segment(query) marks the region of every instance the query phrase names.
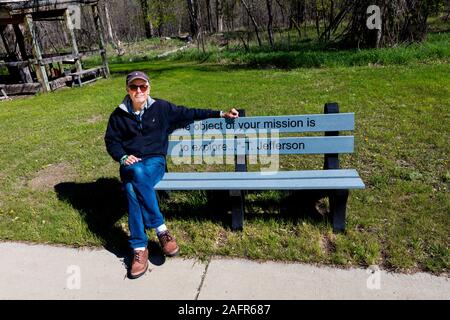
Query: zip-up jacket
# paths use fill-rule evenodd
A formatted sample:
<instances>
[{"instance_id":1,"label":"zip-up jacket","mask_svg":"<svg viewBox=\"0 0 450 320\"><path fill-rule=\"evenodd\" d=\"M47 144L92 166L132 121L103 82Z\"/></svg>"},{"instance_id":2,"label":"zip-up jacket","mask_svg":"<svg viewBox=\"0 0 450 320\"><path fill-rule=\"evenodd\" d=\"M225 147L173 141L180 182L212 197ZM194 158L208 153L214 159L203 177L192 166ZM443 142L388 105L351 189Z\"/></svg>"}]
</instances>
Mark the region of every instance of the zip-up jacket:
<instances>
[{"instance_id":1,"label":"zip-up jacket","mask_svg":"<svg viewBox=\"0 0 450 320\"><path fill-rule=\"evenodd\" d=\"M132 114L127 107L126 102L128 97L126 97L122 103L114 110L109 119L105 137L105 142L107 151L115 161L119 162L122 157L126 155L132 155L142 158L155 155L161 155L166 156L168 147L168 135L176 128L193 121L220 117L220 111L216 111L209 109L202 109L190 108L175 105L165 100L148 98L147 103L147 107L141 117Z\"/></svg>"}]
</instances>

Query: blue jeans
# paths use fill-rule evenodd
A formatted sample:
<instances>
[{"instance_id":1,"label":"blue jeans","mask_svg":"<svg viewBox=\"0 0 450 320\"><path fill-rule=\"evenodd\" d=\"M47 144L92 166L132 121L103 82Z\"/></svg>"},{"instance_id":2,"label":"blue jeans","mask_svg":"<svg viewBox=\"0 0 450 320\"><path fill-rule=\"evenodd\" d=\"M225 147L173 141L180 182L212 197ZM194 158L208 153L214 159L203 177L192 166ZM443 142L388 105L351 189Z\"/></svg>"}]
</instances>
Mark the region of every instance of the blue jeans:
<instances>
[{"instance_id":1,"label":"blue jeans","mask_svg":"<svg viewBox=\"0 0 450 320\"><path fill-rule=\"evenodd\" d=\"M128 224L130 232L129 244L132 249L140 247L146 247L148 243L148 238L145 230L151 228L155 228L165 223L163 216L160 211L154 186L161 180L165 172L165 157L161 156L153 156L144 159L132 165L120 167L120 173L128 201Z\"/></svg>"}]
</instances>

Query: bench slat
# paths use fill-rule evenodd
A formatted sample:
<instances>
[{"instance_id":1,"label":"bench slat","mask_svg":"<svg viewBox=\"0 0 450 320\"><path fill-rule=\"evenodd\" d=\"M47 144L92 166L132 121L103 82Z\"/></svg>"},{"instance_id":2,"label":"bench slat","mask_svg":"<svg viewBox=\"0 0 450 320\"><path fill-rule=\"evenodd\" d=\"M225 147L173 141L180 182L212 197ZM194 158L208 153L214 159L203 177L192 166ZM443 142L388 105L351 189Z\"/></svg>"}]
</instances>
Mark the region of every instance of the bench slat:
<instances>
[{"instance_id":1,"label":"bench slat","mask_svg":"<svg viewBox=\"0 0 450 320\"><path fill-rule=\"evenodd\" d=\"M167 154L172 157L201 156L218 156L238 154L256 155L289 154L319 154L342 153L352 153L354 150L354 136L331 136L329 137L289 137L261 139L253 138L245 139L197 139L193 140L189 139L184 139L180 141L169 141L168 151Z\"/></svg>"},{"instance_id":2,"label":"bench slat","mask_svg":"<svg viewBox=\"0 0 450 320\"><path fill-rule=\"evenodd\" d=\"M360 178L321 178L313 179L282 179L262 180L258 179L238 180L177 180L171 181L161 180L155 187L156 190L292 190L313 189L317 190L322 189L364 189L364 184Z\"/></svg>"},{"instance_id":3,"label":"bench slat","mask_svg":"<svg viewBox=\"0 0 450 320\"><path fill-rule=\"evenodd\" d=\"M234 120L220 119L210 119L194 122L185 126L184 128L173 131L171 137L194 135L208 135L220 133L223 135L227 134L244 134L268 131L269 130L277 130L281 133L304 132L341 131L349 130L350 131L354 130L354 113L339 113L335 114L318 114L302 115L272 116L242 117Z\"/></svg>"},{"instance_id":4,"label":"bench slat","mask_svg":"<svg viewBox=\"0 0 450 320\"><path fill-rule=\"evenodd\" d=\"M296 179L339 178L359 178L357 171L353 169L344 169L340 170L316 170L294 171L257 172L171 172L164 175L164 181L187 180L241 180L256 179L260 180L281 179Z\"/></svg>"}]
</instances>

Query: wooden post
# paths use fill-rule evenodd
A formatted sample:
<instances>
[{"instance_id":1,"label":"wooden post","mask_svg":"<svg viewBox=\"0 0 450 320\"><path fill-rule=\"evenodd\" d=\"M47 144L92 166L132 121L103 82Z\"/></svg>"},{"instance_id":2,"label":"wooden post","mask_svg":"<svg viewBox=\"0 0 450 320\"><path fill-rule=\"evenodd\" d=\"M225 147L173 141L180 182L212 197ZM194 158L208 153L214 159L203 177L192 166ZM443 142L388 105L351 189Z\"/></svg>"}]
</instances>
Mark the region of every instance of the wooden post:
<instances>
[{"instance_id":1,"label":"wooden post","mask_svg":"<svg viewBox=\"0 0 450 320\"><path fill-rule=\"evenodd\" d=\"M105 77L108 77L110 73L106 55L106 53L103 36L103 25L102 25L97 5L93 5L92 8L93 16L97 33L98 34L99 48L103 63L103 65L105 73Z\"/></svg>"},{"instance_id":2,"label":"wooden post","mask_svg":"<svg viewBox=\"0 0 450 320\"><path fill-rule=\"evenodd\" d=\"M19 25L14 24L13 27L18 45L19 49L17 53L19 60L23 60L23 61L27 59L27 54L25 46L24 39L22 32L19 26ZM30 70L29 66L26 66L18 69L21 75L22 81L25 83L32 83L33 81Z\"/></svg>"},{"instance_id":3,"label":"wooden post","mask_svg":"<svg viewBox=\"0 0 450 320\"><path fill-rule=\"evenodd\" d=\"M23 43L23 38L22 34L20 30L18 32L21 34L18 34L16 28L18 29L18 25L12 25L12 28L10 30L9 25L4 25L0 27L1 37L8 56L8 62L12 62L16 61L18 62L26 60L26 54L25 47ZM7 66L9 74L14 82L22 81L24 83L29 83L33 82L29 67L29 66L25 64L18 66ZM12 34L13 30L16 35L16 41L13 39ZM16 42L20 45L18 49L16 45Z\"/></svg>"},{"instance_id":4,"label":"wooden post","mask_svg":"<svg viewBox=\"0 0 450 320\"><path fill-rule=\"evenodd\" d=\"M41 85L44 92L47 92L51 91L46 72L45 66L41 64L42 56L41 51L36 35L35 28L34 30L32 15L30 14L26 14L24 20L24 25L29 38L29 40L32 45L32 49L35 60L37 61L35 65L36 73L37 78Z\"/></svg>"},{"instance_id":5,"label":"wooden post","mask_svg":"<svg viewBox=\"0 0 450 320\"><path fill-rule=\"evenodd\" d=\"M81 72L82 70L81 60L79 54L78 48L74 31L74 27L71 19L70 14L68 9L66 9L64 13L65 27L66 33L68 34L69 38L72 48L72 52L75 57L75 62L76 72Z\"/></svg>"},{"instance_id":6,"label":"wooden post","mask_svg":"<svg viewBox=\"0 0 450 320\"><path fill-rule=\"evenodd\" d=\"M61 75L64 75L65 73L64 66L63 62L58 62L59 70L60 68Z\"/></svg>"}]
</instances>

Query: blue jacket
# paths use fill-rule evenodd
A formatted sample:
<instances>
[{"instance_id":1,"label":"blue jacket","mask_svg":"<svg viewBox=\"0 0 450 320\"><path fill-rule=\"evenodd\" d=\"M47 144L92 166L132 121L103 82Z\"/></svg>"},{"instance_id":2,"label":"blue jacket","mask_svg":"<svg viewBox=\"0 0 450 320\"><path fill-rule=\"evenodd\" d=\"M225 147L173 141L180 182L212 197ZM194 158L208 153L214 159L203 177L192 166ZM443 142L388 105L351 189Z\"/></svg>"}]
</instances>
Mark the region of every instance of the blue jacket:
<instances>
[{"instance_id":1,"label":"blue jacket","mask_svg":"<svg viewBox=\"0 0 450 320\"><path fill-rule=\"evenodd\" d=\"M144 158L149 156L160 155L166 156L168 145L168 136L174 129L179 128L195 120L201 120L209 118L219 118L221 112L208 109L201 109L189 108L182 106L177 106L167 101L160 99L153 100L149 97L147 104L148 107L142 115L142 118L129 112L127 105L127 96L123 102L114 110L109 119L105 137L106 148L108 152L114 160L119 161L125 155L133 155L137 157Z\"/></svg>"}]
</instances>

